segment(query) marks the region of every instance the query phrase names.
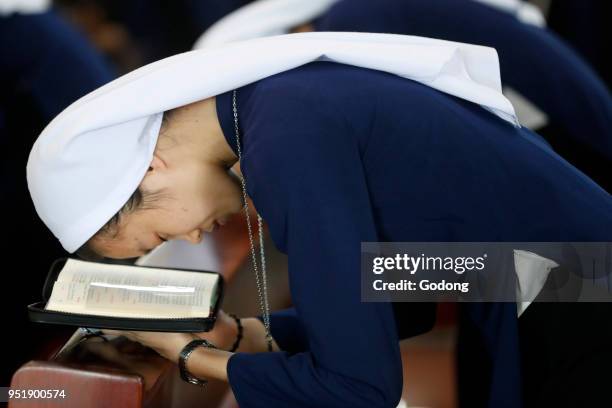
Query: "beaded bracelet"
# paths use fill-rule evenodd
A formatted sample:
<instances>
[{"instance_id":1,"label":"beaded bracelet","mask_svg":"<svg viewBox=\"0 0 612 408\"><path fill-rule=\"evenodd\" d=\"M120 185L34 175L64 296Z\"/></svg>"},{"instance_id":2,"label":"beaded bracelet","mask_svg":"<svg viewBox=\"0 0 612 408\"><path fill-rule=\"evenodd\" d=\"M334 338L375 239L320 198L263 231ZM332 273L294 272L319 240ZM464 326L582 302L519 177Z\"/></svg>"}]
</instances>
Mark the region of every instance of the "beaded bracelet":
<instances>
[{"instance_id":1,"label":"beaded bracelet","mask_svg":"<svg viewBox=\"0 0 612 408\"><path fill-rule=\"evenodd\" d=\"M229 351L231 352L235 352L238 348L240 343L243 336L243 326L242 326L240 318L239 318L234 314L230 314L229 316L233 318L236 322L238 330L237 337L232 347Z\"/></svg>"}]
</instances>

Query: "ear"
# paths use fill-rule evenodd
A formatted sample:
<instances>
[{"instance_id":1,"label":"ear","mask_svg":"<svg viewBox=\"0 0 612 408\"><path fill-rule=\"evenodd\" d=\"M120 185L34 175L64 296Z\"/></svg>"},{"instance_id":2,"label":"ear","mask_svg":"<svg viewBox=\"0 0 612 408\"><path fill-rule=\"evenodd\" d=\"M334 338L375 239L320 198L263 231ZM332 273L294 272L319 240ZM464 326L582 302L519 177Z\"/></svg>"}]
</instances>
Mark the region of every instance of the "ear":
<instances>
[{"instance_id":1,"label":"ear","mask_svg":"<svg viewBox=\"0 0 612 408\"><path fill-rule=\"evenodd\" d=\"M156 153L154 153L154 155L149 166L148 172L150 172L162 170L167 168L167 166L164 160Z\"/></svg>"},{"instance_id":2,"label":"ear","mask_svg":"<svg viewBox=\"0 0 612 408\"><path fill-rule=\"evenodd\" d=\"M141 186L149 190L154 190L158 189L160 184L164 185L167 173L163 170L167 169L167 165L165 161L156 153L155 153L149 165L149 167L141 183Z\"/></svg>"}]
</instances>

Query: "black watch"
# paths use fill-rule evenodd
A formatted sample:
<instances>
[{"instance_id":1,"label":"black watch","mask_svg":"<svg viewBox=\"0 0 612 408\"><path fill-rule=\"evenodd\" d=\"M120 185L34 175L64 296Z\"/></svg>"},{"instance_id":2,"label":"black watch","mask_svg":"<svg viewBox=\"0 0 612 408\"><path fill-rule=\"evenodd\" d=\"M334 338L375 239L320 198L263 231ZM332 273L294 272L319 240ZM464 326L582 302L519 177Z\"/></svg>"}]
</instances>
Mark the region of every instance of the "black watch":
<instances>
[{"instance_id":1,"label":"black watch","mask_svg":"<svg viewBox=\"0 0 612 408\"><path fill-rule=\"evenodd\" d=\"M208 381L199 379L195 377L189 373L186 367L187 360L196 347L201 346L208 348L217 348L214 344L204 339L195 339L189 343L181 350L178 363L180 371L181 378L185 381L189 383L202 386L206 385Z\"/></svg>"}]
</instances>

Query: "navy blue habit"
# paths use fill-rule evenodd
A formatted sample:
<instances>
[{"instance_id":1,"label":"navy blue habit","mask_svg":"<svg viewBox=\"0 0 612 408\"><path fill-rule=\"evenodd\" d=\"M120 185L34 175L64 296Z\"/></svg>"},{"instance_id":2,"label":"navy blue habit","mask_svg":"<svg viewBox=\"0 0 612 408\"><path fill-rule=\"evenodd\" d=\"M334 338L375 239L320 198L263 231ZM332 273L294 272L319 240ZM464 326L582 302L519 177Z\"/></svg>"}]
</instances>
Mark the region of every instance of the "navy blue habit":
<instances>
[{"instance_id":1,"label":"navy blue habit","mask_svg":"<svg viewBox=\"0 0 612 408\"><path fill-rule=\"evenodd\" d=\"M272 313L271 332L283 351L267 353L236 353L228 360L228 380L241 407L368 407L395 407L402 393L402 368L398 339L427 330L434 320L424 304L404 303L399 310L392 303L369 303L360 301L360 241L609 241L612 237L612 199L607 192L553 151L543 139L527 129L515 127L477 105L440 92L416 82L386 73L328 62L316 62L258 81L236 90L242 152L241 166L252 202L267 223L275 246L288 255L289 281L294 308ZM491 362L490 407L520 407L520 374L515 303L502 303L475 310L470 317L482 334L484 348L477 357ZM227 141L237 155L231 91L217 96L217 114Z\"/></svg>"}]
</instances>

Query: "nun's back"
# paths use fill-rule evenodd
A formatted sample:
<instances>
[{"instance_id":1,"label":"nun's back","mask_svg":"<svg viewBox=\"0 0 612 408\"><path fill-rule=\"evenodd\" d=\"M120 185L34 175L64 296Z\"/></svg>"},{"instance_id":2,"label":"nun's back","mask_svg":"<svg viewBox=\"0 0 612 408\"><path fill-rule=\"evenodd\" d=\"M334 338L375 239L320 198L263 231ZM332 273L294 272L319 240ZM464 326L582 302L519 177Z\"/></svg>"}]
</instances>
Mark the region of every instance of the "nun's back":
<instances>
[{"instance_id":1,"label":"nun's back","mask_svg":"<svg viewBox=\"0 0 612 408\"><path fill-rule=\"evenodd\" d=\"M290 287L295 309L272 315L272 334L286 354L279 356L233 355L228 365L228 377L239 403L255 399L263 406L391 406L401 393L401 362L397 340L429 329L432 317L421 304L410 304L399 313L390 304L360 302L360 241L609 241L612 237L612 201L609 194L553 152L543 139L529 131L515 127L477 105L440 92L418 83L385 73L328 62L316 62L237 89L237 105L241 132L242 168L253 203L267 223L276 246L288 254ZM488 371L482 373L491 389L482 393L493 404L503 400L511 406L520 406L520 387L516 304L486 304L469 315L485 342L478 356ZM228 144L237 152L231 92L217 96L218 115Z\"/></svg>"}]
</instances>

